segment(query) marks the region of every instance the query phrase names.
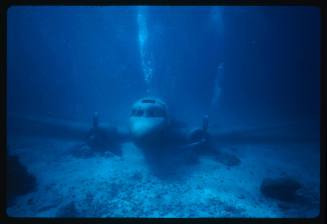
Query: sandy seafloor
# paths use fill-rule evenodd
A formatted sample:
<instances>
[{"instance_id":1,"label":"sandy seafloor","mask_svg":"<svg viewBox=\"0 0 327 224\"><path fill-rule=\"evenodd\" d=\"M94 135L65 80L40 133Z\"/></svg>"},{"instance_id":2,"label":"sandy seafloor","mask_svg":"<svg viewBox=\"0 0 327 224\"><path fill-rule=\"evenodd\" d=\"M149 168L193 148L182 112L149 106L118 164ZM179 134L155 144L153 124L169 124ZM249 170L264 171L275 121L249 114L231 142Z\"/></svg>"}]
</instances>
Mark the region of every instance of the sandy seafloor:
<instances>
[{"instance_id":1,"label":"sandy seafloor","mask_svg":"<svg viewBox=\"0 0 327 224\"><path fill-rule=\"evenodd\" d=\"M7 209L8 216L18 217L55 217L60 216L79 217L209 217L311 217L319 215L319 155L312 153L312 148L320 146L308 145L240 145L223 149L232 152L240 158L241 164L237 166L229 167L215 161L209 157L203 157L197 165L185 168L185 174L179 178L171 180L162 180L152 175L145 163L141 153L132 143L123 144L123 157L103 156L80 157L74 156L71 152L78 142L41 138L20 138L12 136L8 141L10 148L10 154L19 156L20 160L37 179L37 191L18 197L13 205ZM285 203L263 196L259 189L263 178L286 175L297 178L303 186L299 193L307 199L297 202Z\"/></svg>"}]
</instances>

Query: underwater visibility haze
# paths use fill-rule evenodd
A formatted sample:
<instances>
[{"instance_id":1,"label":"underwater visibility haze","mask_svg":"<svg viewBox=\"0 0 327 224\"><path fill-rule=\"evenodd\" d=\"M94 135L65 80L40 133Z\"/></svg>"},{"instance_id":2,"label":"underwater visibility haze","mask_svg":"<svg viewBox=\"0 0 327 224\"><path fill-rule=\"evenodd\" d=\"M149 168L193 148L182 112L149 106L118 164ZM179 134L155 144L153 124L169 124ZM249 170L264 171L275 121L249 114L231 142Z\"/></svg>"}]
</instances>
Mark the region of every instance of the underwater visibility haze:
<instances>
[{"instance_id":1,"label":"underwater visibility haze","mask_svg":"<svg viewBox=\"0 0 327 224\"><path fill-rule=\"evenodd\" d=\"M7 23L7 214L12 217L109 217L232 218L312 218L320 214L320 20L319 7L186 6L15 6L8 9Z\"/></svg>"}]
</instances>

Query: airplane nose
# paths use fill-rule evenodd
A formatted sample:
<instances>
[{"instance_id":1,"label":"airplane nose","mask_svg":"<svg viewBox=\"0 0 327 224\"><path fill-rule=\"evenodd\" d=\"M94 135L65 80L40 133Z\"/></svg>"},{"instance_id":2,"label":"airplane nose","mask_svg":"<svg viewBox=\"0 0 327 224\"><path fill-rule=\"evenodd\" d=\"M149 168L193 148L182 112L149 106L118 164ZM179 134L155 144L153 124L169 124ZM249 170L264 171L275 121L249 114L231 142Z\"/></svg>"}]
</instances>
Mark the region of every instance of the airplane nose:
<instances>
[{"instance_id":1,"label":"airplane nose","mask_svg":"<svg viewBox=\"0 0 327 224\"><path fill-rule=\"evenodd\" d=\"M141 117L137 118L131 118L130 123L130 131L132 136L137 139L141 139L146 137L150 137L156 135L164 126L164 119L160 118L150 118Z\"/></svg>"}]
</instances>

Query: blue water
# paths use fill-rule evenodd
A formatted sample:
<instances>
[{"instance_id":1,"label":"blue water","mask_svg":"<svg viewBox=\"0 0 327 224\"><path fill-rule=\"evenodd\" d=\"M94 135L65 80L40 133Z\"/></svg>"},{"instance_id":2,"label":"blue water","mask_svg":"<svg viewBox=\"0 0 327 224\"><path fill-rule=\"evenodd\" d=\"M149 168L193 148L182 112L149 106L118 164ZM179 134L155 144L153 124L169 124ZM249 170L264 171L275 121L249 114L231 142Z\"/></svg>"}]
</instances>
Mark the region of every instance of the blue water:
<instances>
[{"instance_id":1,"label":"blue water","mask_svg":"<svg viewBox=\"0 0 327 224\"><path fill-rule=\"evenodd\" d=\"M7 99L8 129L7 138L9 155L16 155L28 172L36 178L36 189L17 196L7 207L8 215L16 217L217 217L313 217L319 214L320 156L319 132L320 114L320 18L319 9L314 7L220 7L119 6L105 7L57 7L12 7L8 10L7 55ZM77 154L72 152L78 145L83 144L83 139L70 138L76 131L91 128L93 113L98 111L100 122L123 128L127 128L133 102L148 96L158 97L166 103L170 116L185 123L190 131L193 127L202 127L202 116L209 115L209 130L214 136L234 131L249 135L253 129L258 137L240 141L240 135L217 140L217 153L224 152L239 159L240 163L231 165L217 161L210 157L199 157L198 163L183 166L183 172L178 177L163 179L153 174L141 148L129 141L121 144L122 155L116 156L105 154ZM269 197L259 190L264 178L286 177L295 178L301 185L292 201ZM173 159L176 151L169 150L168 160L172 163L183 163ZM32 125L37 121L49 125L44 130ZM54 133L54 126L75 127ZM275 136L286 136L286 142Z\"/></svg>"}]
</instances>

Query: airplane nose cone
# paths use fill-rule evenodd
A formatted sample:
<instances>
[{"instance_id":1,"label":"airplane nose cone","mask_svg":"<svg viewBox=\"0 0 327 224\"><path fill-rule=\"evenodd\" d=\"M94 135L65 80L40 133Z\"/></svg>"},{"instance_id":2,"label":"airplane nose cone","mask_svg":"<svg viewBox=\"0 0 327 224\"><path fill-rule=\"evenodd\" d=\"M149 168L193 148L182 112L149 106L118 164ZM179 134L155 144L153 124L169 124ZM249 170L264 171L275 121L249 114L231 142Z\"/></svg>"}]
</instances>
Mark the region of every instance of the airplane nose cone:
<instances>
[{"instance_id":1,"label":"airplane nose cone","mask_svg":"<svg viewBox=\"0 0 327 224\"><path fill-rule=\"evenodd\" d=\"M130 131L132 136L136 139L143 139L148 137L148 138L157 136L160 132L165 126L165 119L161 118L153 118L140 117L136 118L130 118Z\"/></svg>"}]
</instances>

